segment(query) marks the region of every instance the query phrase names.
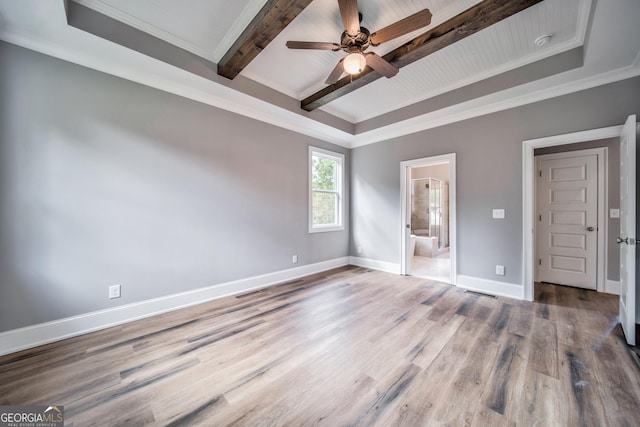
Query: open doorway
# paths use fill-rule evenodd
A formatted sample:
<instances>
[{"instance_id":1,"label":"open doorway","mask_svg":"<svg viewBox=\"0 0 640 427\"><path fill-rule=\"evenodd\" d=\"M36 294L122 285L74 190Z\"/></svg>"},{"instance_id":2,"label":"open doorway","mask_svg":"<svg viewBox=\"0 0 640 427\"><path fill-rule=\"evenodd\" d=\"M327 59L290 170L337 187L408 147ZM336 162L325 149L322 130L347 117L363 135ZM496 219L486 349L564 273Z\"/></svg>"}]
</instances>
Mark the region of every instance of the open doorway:
<instances>
[{"instance_id":1,"label":"open doorway","mask_svg":"<svg viewBox=\"0 0 640 427\"><path fill-rule=\"evenodd\" d=\"M609 152L606 165L612 178L605 181L608 197L604 201L606 208L600 210L598 227L603 231L600 241L603 245L599 248L600 254L597 270L601 273L596 290L603 292L618 293L620 285L618 244L614 241L620 225L617 218L619 203L619 185L613 188L609 187L619 181L621 173L617 165L619 161L619 143L622 126L614 126L606 128L596 129L523 141L523 231L524 299L532 301L534 282L538 277L539 259L536 238L536 222L540 219L536 205L536 181L539 177L539 172L536 167L536 154L541 155L556 152L564 152L599 147L607 147Z\"/></svg>"},{"instance_id":2,"label":"open doorway","mask_svg":"<svg viewBox=\"0 0 640 427\"><path fill-rule=\"evenodd\" d=\"M619 258L615 240L607 237L609 228L619 228L619 179L609 179L609 173L619 177L619 137L534 149L537 176L535 180L536 198L535 244L537 263L534 275L535 281L557 284L618 294L615 284L619 280L618 263ZM609 219L607 205L611 208L612 215Z\"/></svg>"},{"instance_id":3,"label":"open doorway","mask_svg":"<svg viewBox=\"0 0 640 427\"><path fill-rule=\"evenodd\" d=\"M637 135L640 131L640 125L636 123L636 115L630 115L623 126L615 126L541 138L523 142L523 265L524 299L533 301L535 253L534 230L535 219L534 184L536 177L534 166L534 151L538 148L577 143L609 138L619 138L620 146L620 169L619 173L620 185L619 216L620 226L616 240L619 250L619 318L628 345L636 345L636 323L640 318L640 310L636 311L636 306L640 307L640 302L636 301L637 289L636 272L637 267L636 234L637 225L636 208L636 190L637 186L636 161L636 143ZM607 235L605 230L605 240Z\"/></svg>"},{"instance_id":4,"label":"open doorway","mask_svg":"<svg viewBox=\"0 0 640 427\"><path fill-rule=\"evenodd\" d=\"M455 154L413 160L401 163L402 201L402 274L413 275L455 285Z\"/></svg>"}]
</instances>

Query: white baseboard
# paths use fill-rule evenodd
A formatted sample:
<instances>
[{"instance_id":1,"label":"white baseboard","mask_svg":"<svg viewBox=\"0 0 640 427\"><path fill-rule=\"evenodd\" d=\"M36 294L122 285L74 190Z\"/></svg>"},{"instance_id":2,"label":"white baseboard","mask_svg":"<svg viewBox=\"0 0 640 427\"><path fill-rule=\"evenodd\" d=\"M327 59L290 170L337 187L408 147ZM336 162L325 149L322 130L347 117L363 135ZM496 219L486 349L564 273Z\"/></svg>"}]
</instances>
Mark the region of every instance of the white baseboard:
<instances>
[{"instance_id":1,"label":"white baseboard","mask_svg":"<svg viewBox=\"0 0 640 427\"><path fill-rule=\"evenodd\" d=\"M238 294L267 287L308 275L347 265L351 262L349 257L340 258L247 278L171 295L61 319L8 331L0 333L0 355L3 355L114 326L224 297Z\"/></svg>"},{"instance_id":2,"label":"white baseboard","mask_svg":"<svg viewBox=\"0 0 640 427\"><path fill-rule=\"evenodd\" d=\"M470 276L458 275L456 278L456 286L473 291L520 300L524 300L524 287L518 284L508 283L478 278ZM400 274L401 270L399 264L351 256L350 261L351 265L383 271L395 274Z\"/></svg>"},{"instance_id":3,"label":"white baseboard","mask_svg":"<svg viewBox=\"0 0 640 427\"><path fill-rule=\"evenodd\" d=\"M458 275L456 285L461 288L473 291L520 300L524 300L524 286L517 284L496 281L478 278L470 276Z\"/></svg>"},{"instance_id":4,"label":"white baseboard","mask_svg":"<svg viewBox=\"0 0 640 427\"><path fill-rule=\"evenodd\" d=\"M350 256L350 264L353 265L365 268L369 268L395 274L400 274L401 270L400 268L400 264L382 261Z\"/></svg>"},{"instance_id":5,"label":"white baseboard","mask_svg":"<svg viewBox=\"0 0 640 427\"><path fill-rule=\"evenodd\" d=\"M607 280L606 285L604 292L607 293L617 295L621 294L620 293L620 288L621 284L620 281Z\"/></svg>"}]
</instances>

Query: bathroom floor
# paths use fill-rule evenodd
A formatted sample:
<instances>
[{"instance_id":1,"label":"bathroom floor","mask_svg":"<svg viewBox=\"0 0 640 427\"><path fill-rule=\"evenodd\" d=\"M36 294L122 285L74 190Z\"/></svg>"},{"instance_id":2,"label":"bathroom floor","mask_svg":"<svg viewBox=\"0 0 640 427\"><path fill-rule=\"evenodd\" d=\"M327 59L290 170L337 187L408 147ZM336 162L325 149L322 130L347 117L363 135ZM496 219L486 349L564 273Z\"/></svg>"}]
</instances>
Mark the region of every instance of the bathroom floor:
<instances>
[{"instance_id":1,"label":"bathroom floor","mask_svg":"<svg viewBox=\"0 0 640 427\"><path fill-rule=\"evenodd\" d=\"M420 256L413 256L411 264L411 275L439 281L445 283L450 283L450 274L451 264L448 250L444 253L435 258Z\"/></svg>"}]
</instances>

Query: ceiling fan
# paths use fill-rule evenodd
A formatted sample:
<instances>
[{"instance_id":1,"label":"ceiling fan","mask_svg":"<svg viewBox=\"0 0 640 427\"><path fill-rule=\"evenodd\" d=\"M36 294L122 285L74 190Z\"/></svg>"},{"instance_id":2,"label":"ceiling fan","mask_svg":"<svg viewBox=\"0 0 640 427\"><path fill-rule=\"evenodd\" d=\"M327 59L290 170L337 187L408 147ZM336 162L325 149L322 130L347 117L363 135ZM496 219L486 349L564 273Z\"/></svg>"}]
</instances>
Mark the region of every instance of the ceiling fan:
<instances>
[{"instance_id":1,"label":"ceiling fan","mask_svg":"<svg viewBox=\"0 0 640 427\"><path fill-rule=\"evenodd\" d=\"M362 16L358 11L357 0L338 0L339 7L345 30L341 35L340 44L327 42L286 41L286 46L291 49L309 49L338 51L343 50L349 54L340 60L325 82L330 85L336 83L345 71L351 75L356 75L363 71L366 65L377 71L388 78L395 76L400 70L374 52L364 52L371 46L375 46L414 31L430 24L432 15L427 8L373 33L366 28L359 26Z\"/></svg>"}]
</instances>

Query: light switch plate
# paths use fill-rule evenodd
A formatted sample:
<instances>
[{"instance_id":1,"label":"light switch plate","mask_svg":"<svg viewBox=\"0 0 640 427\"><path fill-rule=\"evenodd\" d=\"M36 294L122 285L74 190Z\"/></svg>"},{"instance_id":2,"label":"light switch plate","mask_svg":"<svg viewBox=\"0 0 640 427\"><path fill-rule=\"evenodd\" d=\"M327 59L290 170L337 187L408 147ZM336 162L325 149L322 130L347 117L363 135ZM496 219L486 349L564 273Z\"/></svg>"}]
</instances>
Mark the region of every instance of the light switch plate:
<instances>
[{"instance_id":1,"label":"light switch plate","mask_svg":"<svg viewBox=\"0 0 640 427\"><path fill-rule=\"evenodd\" d=\"M620 209L610 209L610 218L620 218Z\"/></svg>"},{"instance_id":2,"label":"light switch plate","mask_svg":"<svg viewBox=\"0 0 640 427\"><path fill-rule=\"evenodd\" d=\"M503 209L493 209L493 212L492 217L495 219L504 219L505 217L505 210Z\"/></svg>"}]
</instances>

